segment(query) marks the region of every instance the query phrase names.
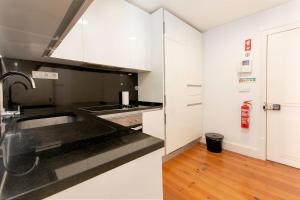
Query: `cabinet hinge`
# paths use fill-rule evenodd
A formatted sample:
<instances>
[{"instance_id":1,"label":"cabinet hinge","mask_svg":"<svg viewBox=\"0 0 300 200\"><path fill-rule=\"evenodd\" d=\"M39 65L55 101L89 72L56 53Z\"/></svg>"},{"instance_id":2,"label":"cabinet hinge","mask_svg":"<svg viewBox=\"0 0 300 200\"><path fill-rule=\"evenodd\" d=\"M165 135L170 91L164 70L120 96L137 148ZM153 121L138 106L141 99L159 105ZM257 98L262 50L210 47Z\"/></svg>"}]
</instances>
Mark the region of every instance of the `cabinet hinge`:
<instances>
[{"instance_id":1,"label":"cabinet hinge","mask_svg":"<svg viewBox=\"0 0 300 200\"><path fill-rule=\"evenodd\" d=\"M165 94L163 98L164 106L163 104L164 110L164 123L166 126L166 96Z\"/></svg>"}]
</instances>

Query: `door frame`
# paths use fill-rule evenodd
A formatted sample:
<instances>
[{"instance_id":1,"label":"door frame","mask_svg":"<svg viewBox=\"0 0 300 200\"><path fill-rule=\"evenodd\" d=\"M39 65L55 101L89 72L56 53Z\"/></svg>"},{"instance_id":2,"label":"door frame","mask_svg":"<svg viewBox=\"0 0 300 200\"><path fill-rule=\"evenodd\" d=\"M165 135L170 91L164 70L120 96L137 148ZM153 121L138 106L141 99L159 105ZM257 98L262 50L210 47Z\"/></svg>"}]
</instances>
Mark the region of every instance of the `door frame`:
<instances>
[{"instance_id":1,"label":"door frame","mask_svg":"<svg viewBox=\"0 0 300 200\"><path fill-rule=\"evenodd\" d=\"M267 161L267 142L268 138L267 127L267 111L264 111L263 108L264 103L267 102L267 76L268 62L267 64L268 56L268 36L279 33L289 31L300 28L300 21L298 21L298 22L286 25L275 27L262 31L262 36L261 40L262 44L262 58L261 56L262 62L262 68L261 75L262 83L262 87L261 112L260 110L262 118L261 126L261 130L263 134L264 132L264 137L262 147L263 151L262 154L262 158Z\"/></svg>"}]
</instances>

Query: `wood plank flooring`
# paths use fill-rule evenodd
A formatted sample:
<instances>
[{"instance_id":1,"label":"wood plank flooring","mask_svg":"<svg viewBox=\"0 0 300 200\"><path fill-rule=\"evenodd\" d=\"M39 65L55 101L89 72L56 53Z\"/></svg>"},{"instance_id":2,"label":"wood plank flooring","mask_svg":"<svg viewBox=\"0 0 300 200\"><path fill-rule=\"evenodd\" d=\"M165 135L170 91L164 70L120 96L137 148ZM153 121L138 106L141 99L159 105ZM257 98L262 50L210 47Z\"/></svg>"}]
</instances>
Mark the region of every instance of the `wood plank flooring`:
<instances>
[{"instance_id":1,"label":"wood plank flooring","mask_svg":"<svg viewBox=\"0 0 300 200\"><path fill-rule=\"evenodd\" d=\"M163 168L163 176L164 200L197 200L208 199L213 200L217 199L222 200L294 200L300 200L300 170L273 162L259 160L224 150L221 154L210 153L206 149L206 145L198 144L172 159L164 163Z\"/></svg>"}]
</instances>

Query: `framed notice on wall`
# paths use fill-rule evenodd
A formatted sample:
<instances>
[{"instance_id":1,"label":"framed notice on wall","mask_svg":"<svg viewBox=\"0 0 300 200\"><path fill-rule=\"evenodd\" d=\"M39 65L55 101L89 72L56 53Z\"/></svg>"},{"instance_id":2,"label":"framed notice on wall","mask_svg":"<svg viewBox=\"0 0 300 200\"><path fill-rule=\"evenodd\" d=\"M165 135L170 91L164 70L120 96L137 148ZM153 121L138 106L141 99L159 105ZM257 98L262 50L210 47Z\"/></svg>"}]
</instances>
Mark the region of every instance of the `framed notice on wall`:
<instances>
[{"instance_id":1,"label":"framed notice on wall","mask_svg":"<svg viewBox=\"0 0 300 200\"><path fill-rule=\"evenodd\" d=\"M245 51L251 51L252 49L252 39L249 39L245 40Z\"/></svg>"}]
</instances>

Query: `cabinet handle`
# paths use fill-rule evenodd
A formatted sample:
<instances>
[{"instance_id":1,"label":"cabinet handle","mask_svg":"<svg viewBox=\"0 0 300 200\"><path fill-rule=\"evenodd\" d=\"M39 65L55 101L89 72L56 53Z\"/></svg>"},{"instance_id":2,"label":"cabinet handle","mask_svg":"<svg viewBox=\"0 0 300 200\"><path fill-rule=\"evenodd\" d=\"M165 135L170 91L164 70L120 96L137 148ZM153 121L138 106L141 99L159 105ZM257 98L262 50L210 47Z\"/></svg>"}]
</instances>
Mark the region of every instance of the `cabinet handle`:
<instances>
[{"instance_id":1,"label":"cabinet handle","mask_svg":"<svg viewBox=\"0 0 300 200\"><path fill-rule=\"evenodd\" d=\"M202 87L202 85L194 84L187 84L187 87Z\"/></svg>"},{"instance_id":2,"label":"cabinet handle","mask_svg":"<svg viewBox=\"0 0 300 200\"><path fill-rule=\"evenodd\" d=\"M142 128L144 127L140 126L136 126L138 127L130 128L137 131L142 131Z\"/></svg>"},{"instance_id":3,"label":"cabinet handle","mask_svg":"<svg viewBox=\"0 0 300 200\"><path fill-rule=\"evenodd\" d=\"M192 106L201 105L202 105L201 101L200 103L197 103L187 104L188 107Z\"/></svg>"}]
</instances>

